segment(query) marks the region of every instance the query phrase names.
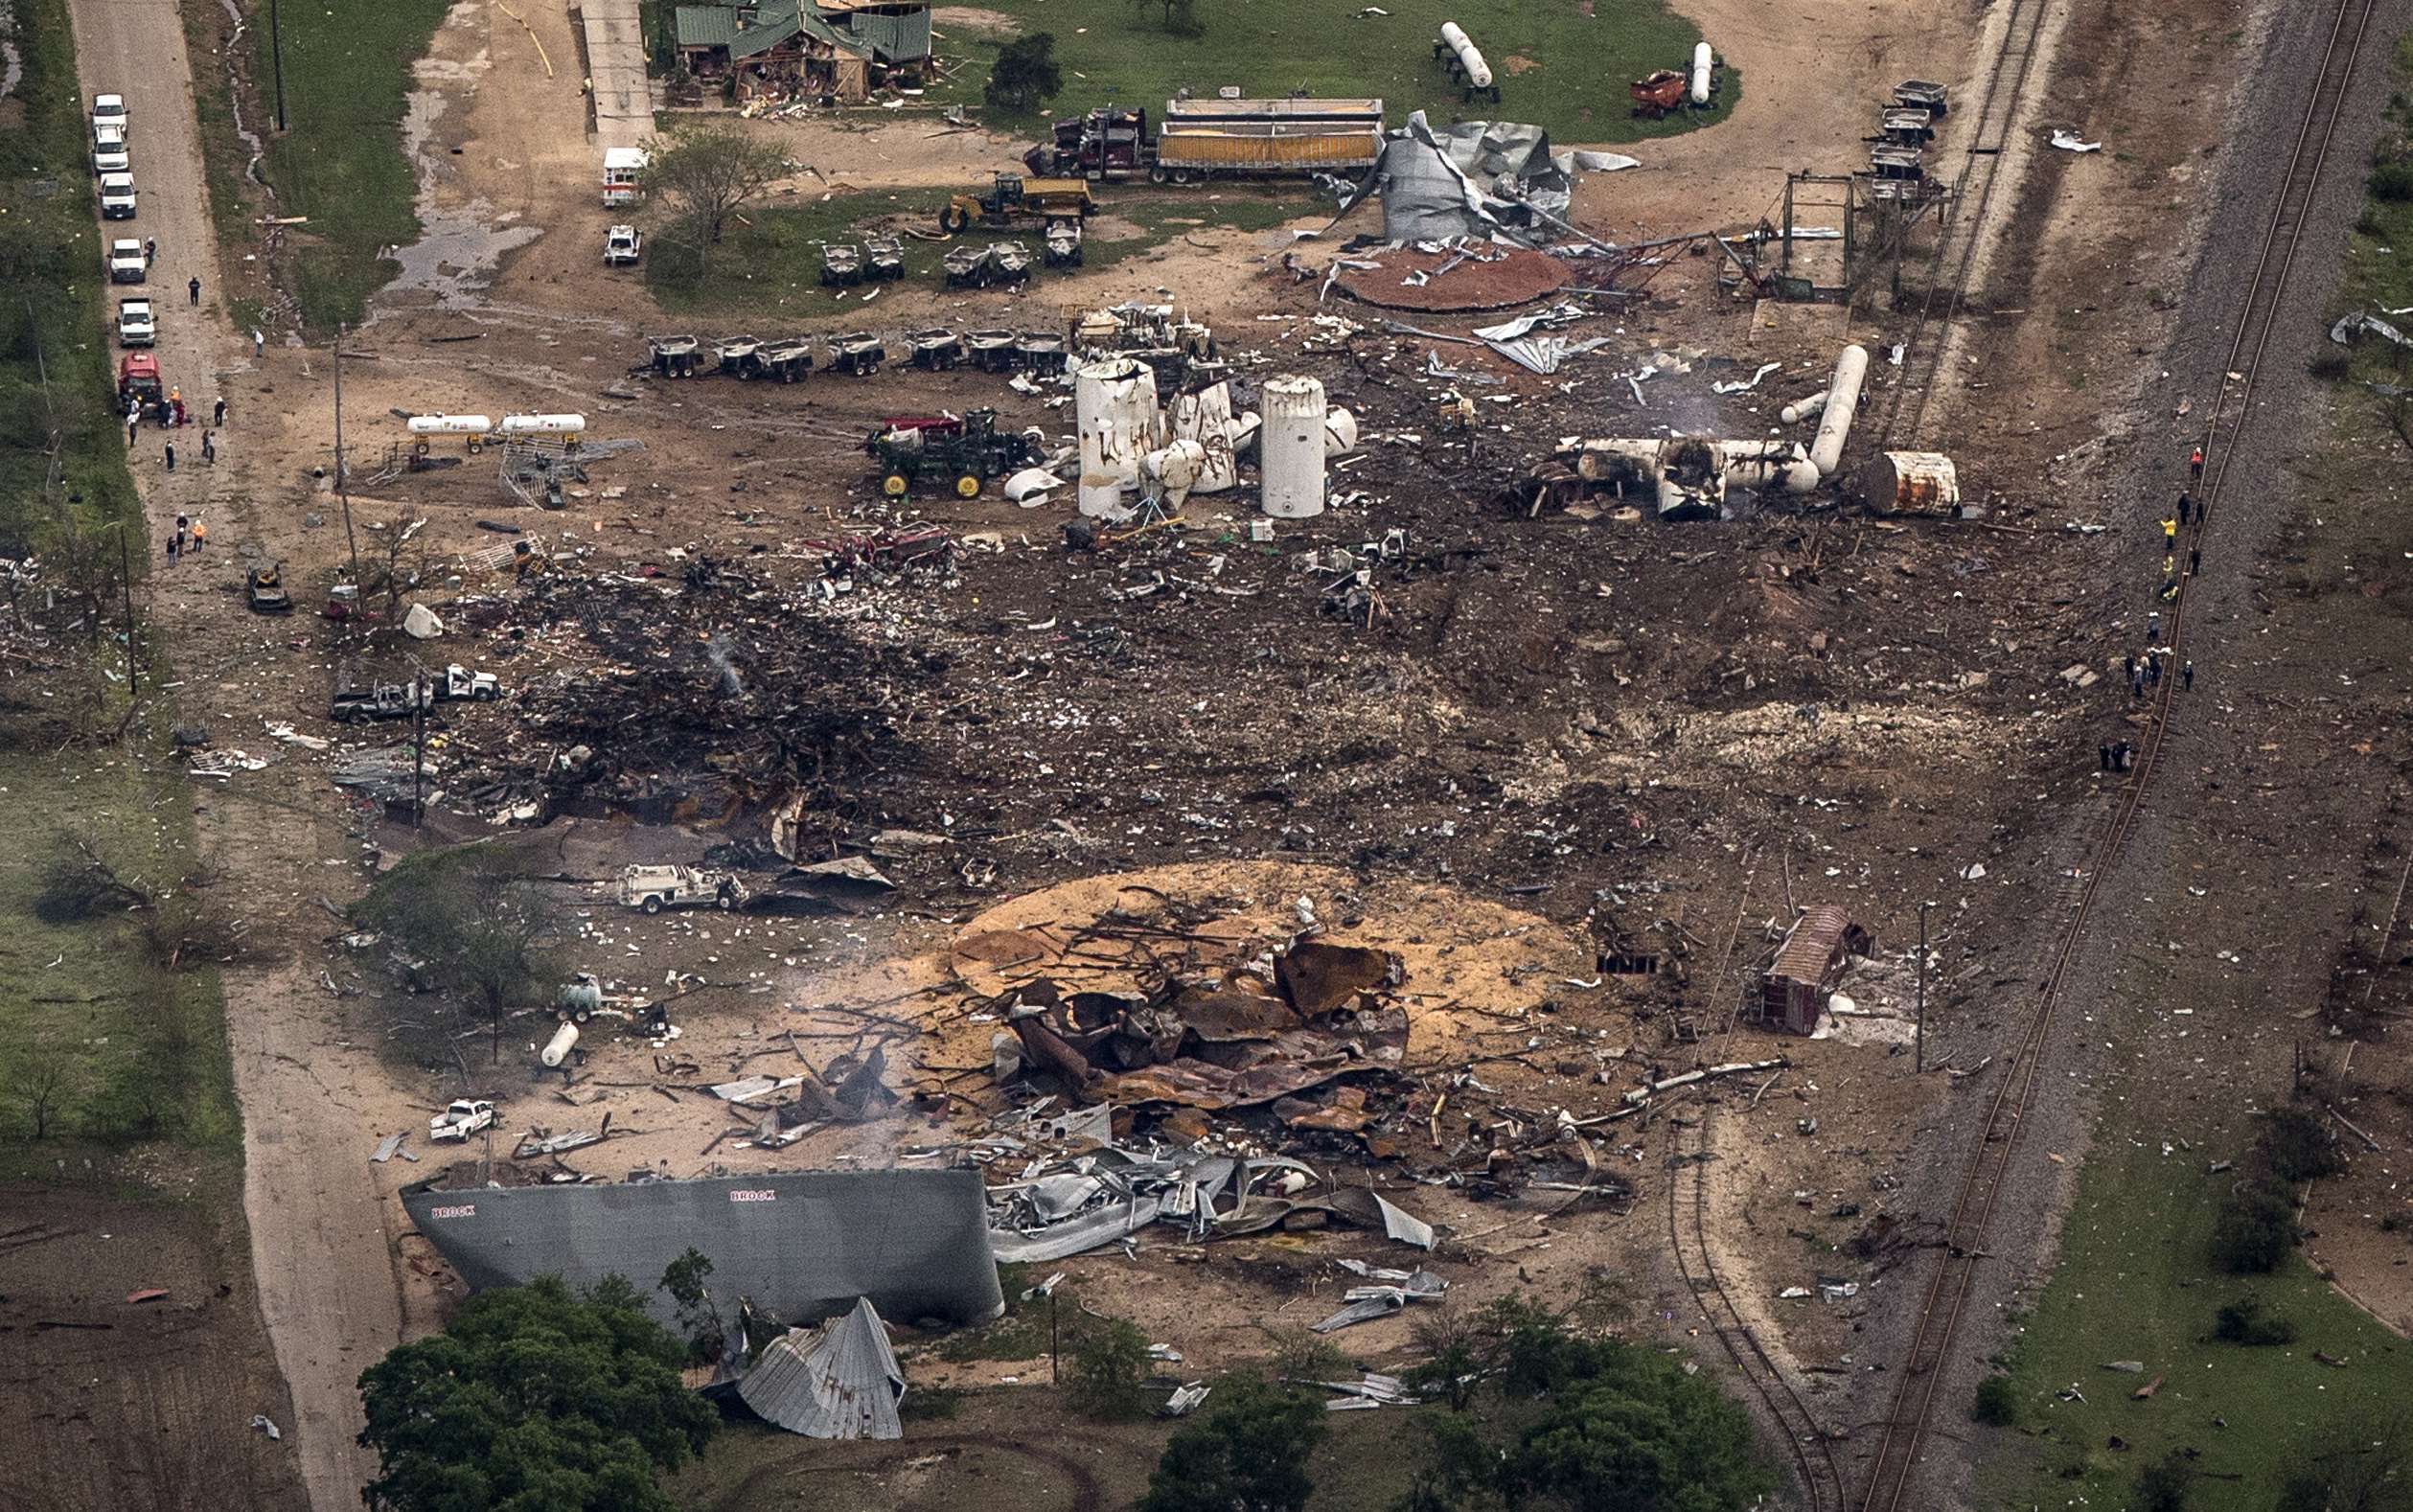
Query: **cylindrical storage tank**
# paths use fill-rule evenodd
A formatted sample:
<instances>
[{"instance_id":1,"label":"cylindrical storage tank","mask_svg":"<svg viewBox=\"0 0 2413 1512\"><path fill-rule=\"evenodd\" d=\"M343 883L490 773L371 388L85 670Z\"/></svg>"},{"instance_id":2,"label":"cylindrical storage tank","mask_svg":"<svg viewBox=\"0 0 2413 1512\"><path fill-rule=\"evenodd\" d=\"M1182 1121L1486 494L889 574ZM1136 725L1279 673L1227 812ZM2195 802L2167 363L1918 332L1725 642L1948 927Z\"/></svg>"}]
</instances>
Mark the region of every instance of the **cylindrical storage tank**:
<instances>
[{"instance_id":1,"label":"cylindrical storage tank","mask_svg":"<svg viewBox=\"0 0 2413 1512\"><path fill-rule=\"evenodd\" d=\"M1161 487L1169 500L1177 503L1193 490L1206 464L1206 448L1197 441L1182 438L1147 454L1143 461L1146 475Z\"/></svg>"},{"instance_id":2,"label":"cylindrical storage tank","mask_svg":"<svg viewBox=\"0 0 2413 1512\"><path fill-rule=\"evenodd\" d=\"M1823 477L1831 475L1838 466L1854 419L1868 365L1868 354L1860 345L1847 345L1840 355L1827 389L1827 398L1809 457Z\"/></svg>"},{"instance_id":3,"label":"cylindrical storage tank","mask_svg":"<svg viewBox=\"0 0 2413 1512\"><path fill-rule=\"evenodd\" d=\"M578 1041L580 1032L575 1022L563 1020L540 1053L541 1065L548 1068L560 1067Z\"/></svg>"},{"instance_id":4,"label":"cylindrical storage tank","mask_svg":"<svg viewBox=\"0 0 2413 1512\"><path fill-rule=\"evenodd\" d=\"M1157 423L1155 374L1146 364L1129 357L1111 357L1080 367L1076 375L1075 400L1081 472L1077 490L1079 513L1095 517L1118 517L1124 511L1123 494L1138 486L1141 458L1152 448Z\"/></svg>"},{"instance_id":5,"label":"cylindrical storage tank","mask_svg":"<svg viewBox=\"0 0 2413 1512\"><path fill-rule=\"evenodd\" d=\"M503 418L498 428L503 435L581 435L586 427L586 417L580 414L509 415Z\"/></svg>"},{"instance_id":6,"label":"cylindrical storage tank","mask_svg":"<svg viewBox=\"0 0 2413 1512\"><path fill-rule=\"evenodd\" d=\"M408 432L418 435L485 434L494 428L491 417L480 415L458 415L431 414L413 416L405 423Z\"/></svg>"},{"instance_id":7,"label":"cylindrical storage tank","mask_svg":"<svg viewBox=\"0 0 2413 1512\"><path fill-rule=\"evenodd\" d=\"M1949 515L1958 509L1960 501L1956 466L1948 456L1937 452L1887 451L1872 459L1856 473L1856 489L1878 513L1905 512L1929 515Z\"/></svg>"},{"instance_id":8,"label":"cylindrical storage tank","mask_svg":"<svg viewBox=\"0 0 2413 1512\"><path fill-rule=\"evenodd\" d=\"M557 994L556 1007L582 1020L601 1007L603 995L599 984L590 978L563 983Z\"/></svg>"},{"instance_id":9,"label":"cylindrical storage tank","mask_svg":"<svg viewBox=\"0 0 2413 1512\"><path fill-rule=\"evenodd\" d=\"M1478 89L1489 88L1493 81L1493 77L1485 59L1464 30L1453 21L1444 21L1440 28L1440 39L1456 57L1469 86Z\"/></svg>"},{"instance_id":10,"label":"cylindrical storage tank","mask_svg":"<svg viewBox=\"0 0 2413 1512\"><path fill-rule=\"evenodd\" d=\"M1190 492L1201 493L1215 493L1230 490L1237 482L1235 450L1232 438L1233 424L1229 383L1219 382L1196 392L1177 396L1173 403L1171 432L1176 439L1196 441L1204 450L1205 464Z\"/></svg>"},{"instance_id":11,"label":"cylindrical storage tank","mask_svg":"<svg viewBox=\"0 0 2413 1512\"><path fill-rule=\"evenodd\" d=\"M1783 471L1782 484L1787 491L1796 493L1806 493L1815 490L1822 480L1815 464L1804 459L1787 464Z\"/></svg>"},{"instance_id":12,"label":"cylindrical storage tank","mask_svg":"<svg viewBox=\"0 0 2413 1512\"><path fill-rule=\"evenodd\" d=\"M1326 395L1321 381L1311 377L1284 377L1271 378L1262 385L1263 431L1260 441L1261 508L1267 515L1279 518L1308 518L1321 515L1325 507Z\"/></svg>"},{"instance_id":13,"label":"cylindrical storage tank","mask_svg":"<svg viewBox=\"0 0 2413 1512\"><path fill-rule=\"evenodd\" d=\"M1827 391L1822 390L1783 406L1781 411L1781 420L1787 424L1799 424L1819 414L1824 408L1827 401Z\"/></svg>"},{"instance_id":14,"label":"cylindrical storage tank","mask_svg":"<svg viewBox=\"0 0 2413 1512\"><path fill-rule=\"evenodd\" d=\"M1350 452L1357 448L1359 428L1353 413L1344 407L1335 406L1328 408L1326 415L1327 455Z\"/></svg>"},{"instance_id":15,"label":"cylindrical storage tank","mask_svg":"<svg viewBox=\"0 0 2413 1512\"><path fill-rule=\"evenodd\" d=\"M1689 88L1690 99L1694 104L1707 104L1711 97L1711 91L1713 53L1710 43L1702 40L1694 49L1690 70Z\"/></svg>"}]
</instances>

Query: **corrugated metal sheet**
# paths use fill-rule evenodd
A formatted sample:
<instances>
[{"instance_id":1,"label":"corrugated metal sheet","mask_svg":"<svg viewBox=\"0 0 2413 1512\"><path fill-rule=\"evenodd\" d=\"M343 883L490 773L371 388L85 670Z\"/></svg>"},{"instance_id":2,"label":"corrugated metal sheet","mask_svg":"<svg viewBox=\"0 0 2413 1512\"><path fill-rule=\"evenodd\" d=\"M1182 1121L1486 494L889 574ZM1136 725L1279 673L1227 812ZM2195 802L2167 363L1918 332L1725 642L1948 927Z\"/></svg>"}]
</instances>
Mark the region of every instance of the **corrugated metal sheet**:
<instances>
[{"instance_id":1,"label":"corrugated metal sheet","mask_svg":"<svg viewBox=\"0 0 2413 1512\"><path fill-rule=\"evenodd\" d=\"M921 9L899 14L865 9L845 11L842 23L861 42L867 45L878 61L890 64L920 62L931 57L931 29L929 10Z\"/></svg>"},{"instance_id":2,"label":"corrugated metal sheet","mask_svg":"<svg viewBox=\"0 0 2413 1512\"><path fill-rule=\"evenodd\" d=\"M818 1438L900 1438L899 1404L908 1386L894 1357L885 1326L868 1299L863 1299L849 1313L818 1330L796 1329L767 1345L737 1386L738 1394L763 1418L792 1432Z\"/></svg>"},{"instance_id":3,"label":"corrugated metal sheet","mask_svg":"<svg viewBox=\"0 0 2413 1512\"><path fill-rule=\"evenodd\" d=\"M890 1170L866 1172L788 1172L713 1180L459 1190L405 1189L402 1201L413 1222L473 1289L517 1284L551 1272L581 1288L614 1273L634 1281L656 1317L670 1322L671 1305L653 1282L692 1245L714 1261L714 1293L733 1305L741 1295L782 1317L820 1317L864 1296L899 1317L982 1320L1003 1310L989 1241L984 1182L971 1170Z\"/></svg>"},{"instance_id":4,"label":"corrugated metal sheet","mask_svg":"<svg viewBox=\"0 0 2413 1512\"><path fill-rule=\"evenodd\" d=\"M785 4L765 6L756 15L752 23L739 28L728 46L732 61L761 55L791 40L803 29L794 0Z\"/></svg>"},{"instance_id":5,"label":"corrugated metal sheet","mask_svg":"<svg viewBox=\"0 0 2413 1512\"><path fill-rule=\"evenodd\" d=\"M737 35L736 11L728 7L717 5L683 5L677 8L675 14L675 33L677 44L681 47L726 47Z\"/></svg>"}]
</instances>

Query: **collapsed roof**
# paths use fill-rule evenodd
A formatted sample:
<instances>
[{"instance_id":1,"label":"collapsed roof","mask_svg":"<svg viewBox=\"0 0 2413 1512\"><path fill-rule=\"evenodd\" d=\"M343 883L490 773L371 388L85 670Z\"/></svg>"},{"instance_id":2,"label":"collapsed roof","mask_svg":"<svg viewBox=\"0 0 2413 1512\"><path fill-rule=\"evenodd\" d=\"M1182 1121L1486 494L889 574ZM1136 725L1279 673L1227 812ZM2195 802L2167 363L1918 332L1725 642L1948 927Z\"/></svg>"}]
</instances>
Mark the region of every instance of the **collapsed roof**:
<instances>
[{"instance_id":1,"label":"collapsed roof","mask_svg":"<svg viewBox=\"0 0 2413 1512\"><path fill-rule=\"evenodd\" d=\"M473 1289L516 1284L548 1273L583 1288L614 1273L633 1282L657 1318L671 1321L670 1300L654 1284L691 1246L713 1260L714 1296L726 1309L743 1297L785 1318L818 1318L865 1297L892 1316L979 1322L1001 1313L1003 1302L988 1240L987 1203L981 1177L970 1169L785 1172L735 1178L444 1191L422 1185L402 1194L411 1220Z\"/></svg>"},{"instance_id":2,"label":"collapsed roof","mask_svg":"<svg viewBox=\"0 0 2413 1512\"><path fill-rule=\"evenodd\" d=\"M1575 163L1571 155L1551 153L1547 133L1537 126L1513 123L1468 122L1436 129L1421 111L1412 114L1403 128L1388 133L1380 159L1341 209L1343 215L1373 194L1381 196L1386 242L1444 241L1460 237L1534 243L1554 239L1543 228L1565 216L1572 194Z\"/></svg>"},{"instance_id":3,"label":"collapsed roof","mask_svg":"<svg viewBox=\"0 0 2413 1512\"><path fill-rule=\"evenodd\" d=\"M794 1329L769 1343L736 1385L737 1393L758 1415L780 1427L811 1437L895 1439L901 1436L899 1405L908 1386L891 1348L884 1323L869 1299L860 1299L853 1310L819 1329Z\"/></svg>"}]
</instances>

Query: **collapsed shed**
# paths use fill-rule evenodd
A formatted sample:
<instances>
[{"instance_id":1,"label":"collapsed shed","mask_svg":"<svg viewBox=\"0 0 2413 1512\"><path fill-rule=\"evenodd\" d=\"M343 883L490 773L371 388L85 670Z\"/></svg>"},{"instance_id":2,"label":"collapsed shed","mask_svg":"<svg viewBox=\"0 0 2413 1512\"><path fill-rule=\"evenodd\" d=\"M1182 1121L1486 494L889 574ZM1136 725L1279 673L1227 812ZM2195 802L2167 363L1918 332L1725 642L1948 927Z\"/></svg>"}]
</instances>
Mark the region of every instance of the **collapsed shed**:
<instances>
[{"instance_id":1,"label":"collapsed shed","mask_svg":"<svg viewBox=\"0 0 2413 1512\"><path fill-rule=\"evenodd\" d=\"M817 1329L794 1329L767 1344L735 1386L738 1396L762 1418L791 1432L822 1439L895 1439L901 1436L899 1406L908 1386L881 1318L869 1299L860 1299L853 1310Z\"/></svg>"},{"instance_id":2,"label":"collapsed shed","mask_svg":"<svg viewBox=\"0 0 2413 1512\"><path fill-rule=\"evenodd\" d=\"M413 1222L472 1289L520 1284L548 1273L583 1288L614 1273L634 1282L659 1319L671 1322L669 1300L652 1283L691 1247L712 1259L716 1297L744 1298L782 1317L821 1317L865 1297L890 1315L971 1323L996 1317L1004 1304L988 1238L988 1208L983 1180L972 1170L792 1171L710 1180L440 1190L431 1183L404 1189L402 1200Z\"/></svg>"},{"instance_id":3,"label":"collapsed shed","mask_svg":"<svg viewBox=\"0 0 2413 1512\"><path fill-rule=\"evenodd\" d=\"M1812 906L1796 922L1744 1003L1744 1016L1799 1034L1812 1034L1852 957L1873 954L1874 941L1870 932L1852 921L1843 906L1829 904Z\"/></svg>"}]
</instances>

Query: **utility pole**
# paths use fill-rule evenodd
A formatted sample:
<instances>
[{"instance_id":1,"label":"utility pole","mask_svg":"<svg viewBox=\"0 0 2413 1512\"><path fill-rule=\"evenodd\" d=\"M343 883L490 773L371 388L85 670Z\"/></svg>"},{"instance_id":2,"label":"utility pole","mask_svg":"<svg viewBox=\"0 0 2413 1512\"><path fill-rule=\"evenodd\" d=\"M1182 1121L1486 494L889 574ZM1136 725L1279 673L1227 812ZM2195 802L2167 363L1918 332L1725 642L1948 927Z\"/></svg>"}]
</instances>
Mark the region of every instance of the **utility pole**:
<instances>
[{"instance_id":1,"label":"utility pole","mask_svg":"<svg viewBox=\"0 0 2413 1512\"><path fill-rule=\"evenodd\" d=\"M1919 942L1918 966L1917 1017L1915 1034L1915 1073L1923 1073L1923 1038L1926 998L1926 979L1929 950L1927 917L1931 903L1922 901L1919 906Z\"/></svg>"},{"instance_id":2,"label":"utility pole","mask_svg":"<svg viewBox=\"0 0 2413 1512\"><path fill-rule=\"evenodd\" d=\"M343 445L343 410L341 381L341 351L347 329L340 323L334 349L334 442L335 484L342 509L351 561L351 580L356 589L361 584L356 535L348 496L348 476Z\"/></svg>"},{"instance_id":3,"label":"utility pole","mask_svg":"<svg viewBox=\"0 0 2413 1512\"><path fill-rule=\"evenodd\" d=\"M277 0L269 0L272 48L272 69L274 80L275 110L277 130L282 134L287 130L287 118L283 81L281 36Z\"/></svg>"}]
</instances>

